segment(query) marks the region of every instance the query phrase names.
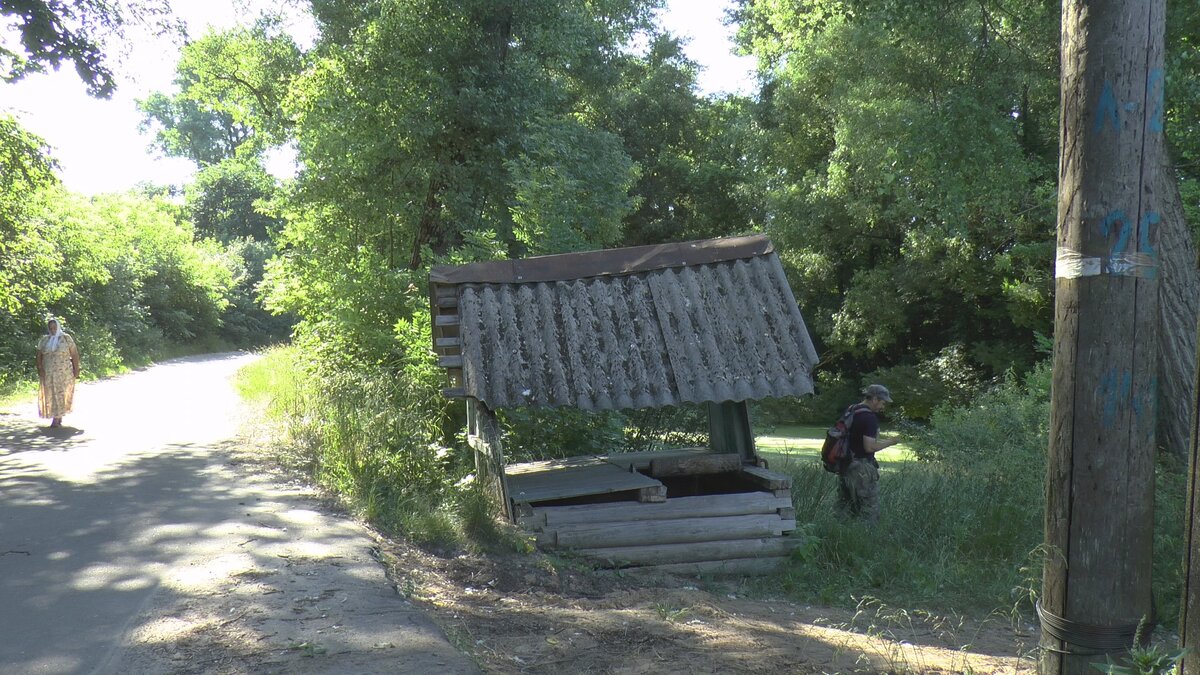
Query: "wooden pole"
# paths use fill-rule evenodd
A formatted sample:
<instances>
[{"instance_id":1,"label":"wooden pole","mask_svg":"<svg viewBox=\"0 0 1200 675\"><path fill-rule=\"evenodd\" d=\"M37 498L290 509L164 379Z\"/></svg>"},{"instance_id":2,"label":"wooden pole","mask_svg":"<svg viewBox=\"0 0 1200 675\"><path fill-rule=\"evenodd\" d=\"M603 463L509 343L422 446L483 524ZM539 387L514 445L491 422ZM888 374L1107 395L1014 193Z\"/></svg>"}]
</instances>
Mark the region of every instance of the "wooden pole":
<instances>
[{"instance_id":1,"label":"wooden pole","mask_svg":"<svg viewBox=\"0 0 1200 675\"><path fill-rule=\"evenodd\" d=\"M1184 563L1185 573L1179 631L1182 647L1192 647L1191 651L1182 660L1180 674L1200 674L1200 651L1196 651L1200 643L1200 539L1197 535L1196 528L1200 507L1197 480L1200 475L1200 397L1200 369L1194 373L1195 385L1192 397L1187 400L1191 408L1191 422L1188 494L1188 509L1185 520L1184 547ZM1196 363L1200 363L1200 347L1198 347Z\"/></svg>"},{"instance_id":2,"label":"wooden pole","mask_svg":"<svg viewBox=\"0 0 1200 675\"><path fill-rule=\"evenodd\" d=\"M1152 614L1151 583L1156 390L1157 234L1160 212L1151 185L1162 151L1164 0L1063 0L1061 109L1054 367L1045 528L1047 550L1040 607L1042 626L1042 673L1095 673L1089 664L1104 661L1103 652L1122 652L1132 645L1137 623Z\"/></svg>"}]
</instances>

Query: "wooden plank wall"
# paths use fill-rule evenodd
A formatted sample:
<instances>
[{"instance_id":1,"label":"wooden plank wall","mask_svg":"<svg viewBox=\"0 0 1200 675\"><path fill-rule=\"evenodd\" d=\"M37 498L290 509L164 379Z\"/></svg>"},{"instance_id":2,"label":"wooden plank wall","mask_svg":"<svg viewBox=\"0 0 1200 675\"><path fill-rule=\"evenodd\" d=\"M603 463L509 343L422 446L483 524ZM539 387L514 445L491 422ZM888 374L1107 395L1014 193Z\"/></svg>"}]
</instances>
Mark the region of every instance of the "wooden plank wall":
<instances>
[{"instance_id":1,"label":"wooden plank wall","mask_svg":"<svg viewBox=\"0 0 1200 675\"><path fill-rule=\"evenodd\" d=\"M700 574L756 574L777 568L803 540L788 536L796 527L795 511L790 496L791 477L756 467L744 467L748 477L760 484L760 491L670 498L660 503L624 502L559 506L523 506L516 523L533 533L539 546L546 549L571 550L603 567L626 569L647 568L677 573Z\"/></svg>"}]
</instances>

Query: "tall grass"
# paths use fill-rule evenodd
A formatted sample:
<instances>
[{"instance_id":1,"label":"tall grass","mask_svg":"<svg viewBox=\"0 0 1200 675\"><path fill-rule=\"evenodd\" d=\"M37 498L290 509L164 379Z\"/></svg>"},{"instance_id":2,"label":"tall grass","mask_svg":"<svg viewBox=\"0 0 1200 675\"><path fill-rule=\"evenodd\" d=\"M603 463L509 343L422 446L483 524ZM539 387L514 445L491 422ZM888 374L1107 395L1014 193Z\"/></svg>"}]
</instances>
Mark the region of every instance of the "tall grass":
<instances>
[{"instance_id":1,"label":"tall grass","mask_svg":"<svg viewBox=\"0 0 1200 675\"><path fill-rule=\"evenodd\" d=\"M513 544L493 521L492 510L480 490L461 480L469 470L465 455L441 444L443 415L428 408L441 402L420 380L393 373L321 372L298 346L274 348L239 374L239 387L244 397L260 402L269 417L281 424L282 440L281 459L308 474L316 483L338 495L365 519L385 531L437 548L482 547Z\"/></svg>"},{"instance_id":2,"label":"tall grass","mask_svg":"<svg viewBox=\"0 0 1200 675\"><path fill-rule=\"evenodd\" d=\"M880 483L881 517L875 526L835 516L836 479L809 458L771 463L772 467L793 475L793 497L804 536L810 538L783 575L783 586L798 597L828 603L853 604L856 598L872 596L892 605L976 611L1011 610L1027 614L1040 587L1050 371L1047 363L1022 380L1010 379L966 404L936 410L927 429L910 440L911 450L919 461L885 464ZM1170 626L1179 610L1185 479L1179 468L1164 460L1157 471L1154 591L1161 622Z\"/></svg>"}]
</instances>

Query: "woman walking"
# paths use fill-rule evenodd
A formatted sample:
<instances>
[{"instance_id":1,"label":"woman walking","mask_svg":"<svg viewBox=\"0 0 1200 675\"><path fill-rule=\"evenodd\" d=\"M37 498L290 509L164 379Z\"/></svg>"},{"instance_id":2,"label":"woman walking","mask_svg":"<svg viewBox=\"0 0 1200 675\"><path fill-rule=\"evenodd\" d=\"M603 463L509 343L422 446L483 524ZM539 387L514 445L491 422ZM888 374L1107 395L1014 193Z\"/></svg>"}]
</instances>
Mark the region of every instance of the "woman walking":
<instances>
[{"instance_id":1,"label":"woman walking","mask_svg":"<svg viewBox=\"0 0 1200 675\"><path fill-rule=\"evenodd\" d=\"M72 411L75 384L80 372L80 359L77 347L72 337L62 330L57 319L50 318L47 323L47 334L39 338L36 363L40 382L38 403L39 417L52 419L50 427L62 427L62 416Z\"/></svg>"}]
</instances>

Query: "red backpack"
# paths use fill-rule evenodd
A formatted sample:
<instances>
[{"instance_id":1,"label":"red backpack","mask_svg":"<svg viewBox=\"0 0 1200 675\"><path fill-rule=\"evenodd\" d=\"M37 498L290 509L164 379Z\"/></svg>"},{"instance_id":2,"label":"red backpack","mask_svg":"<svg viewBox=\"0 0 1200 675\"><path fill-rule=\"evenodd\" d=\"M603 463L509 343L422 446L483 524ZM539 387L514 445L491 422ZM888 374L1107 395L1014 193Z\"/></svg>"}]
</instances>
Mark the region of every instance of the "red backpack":
<instances>
[{"instance_id":1,"label":"red backpack","mask_svg":"<svg viewBox=\"0 0 1200 675\"><path fill-rule=\"evenodd\" d=\"M860 412L869 409L865 404L859 403L850 406L834 425L829 428L821 450L821 460L826 471L840 474L848 467L852 459L849 443L849 434L855 415Z\"/></svg>"}]
</instances>

